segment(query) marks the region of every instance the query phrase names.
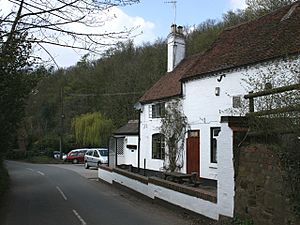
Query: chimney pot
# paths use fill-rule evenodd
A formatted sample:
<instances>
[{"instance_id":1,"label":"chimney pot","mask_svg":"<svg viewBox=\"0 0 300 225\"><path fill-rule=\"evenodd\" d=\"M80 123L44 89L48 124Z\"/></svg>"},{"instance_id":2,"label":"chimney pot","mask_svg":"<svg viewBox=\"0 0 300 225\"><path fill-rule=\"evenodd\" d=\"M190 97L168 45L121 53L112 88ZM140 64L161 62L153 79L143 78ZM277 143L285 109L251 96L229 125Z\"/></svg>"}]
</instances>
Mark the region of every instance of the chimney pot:
<instances>
[{"instance_id":1,"label":"chimney pot","mask_svg":"<svg viewBox=\"0 0 300 225\"><path fill-rule=\"evenodd\" d=\"M178 34L183 34L183 27L182 26L178 26L178 30L177 28Z\"/></svg>"},{"instance_id":2,"label":"chimney pot","mask_svg":"<svg viewBox=\"0 0 300 225\"><path fill-rule=\"evenodd\" d=\"M171 27L171 33L176 33L177 31L177 25L176 24L172 24Z\"/></svg>"}]
</instances>

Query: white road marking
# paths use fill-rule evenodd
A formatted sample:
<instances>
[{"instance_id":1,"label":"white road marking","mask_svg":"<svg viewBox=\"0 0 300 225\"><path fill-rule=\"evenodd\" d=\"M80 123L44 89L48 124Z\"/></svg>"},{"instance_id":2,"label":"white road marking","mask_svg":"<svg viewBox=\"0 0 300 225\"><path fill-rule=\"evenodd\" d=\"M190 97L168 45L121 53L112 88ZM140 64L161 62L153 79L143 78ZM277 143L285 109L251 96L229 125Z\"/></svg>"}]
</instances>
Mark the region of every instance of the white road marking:
<instances>
[{"instance_id":1,"label":"white road marking","mask_svg":"<svg viewBox=\"0 0 300 225\"><path fill-rule=\"evenodd\" d=\"M56 187L56 188L62 196L64 199L65 200L67 201L67 198L63 191L57 186Z\"/></svg>"},{"instance_id":2,"label":"white road marking","mask_svg":"<svg viewBox=\"0 0 300 225\"><path fill-rule=\"evenodd\" d=\"M87 225L87 224L78 213L74 208L73 211L73 212L78 219L81 223L83 225Z\"/></svg>"},{"instance_id":3,"label":"white road marking","mask_svg":"<svg viewBox=\"0 0 300 225\"><path fill-rule=\"evenodd\" d=\"M25 168L28 170L33 172L34 170L30 168Z\"/></svg>"},{"instance_id":4,"label":"white road marking","mask_svg":"<svg viewBox=\"0 0 300 225\"><path fill-rule=\"evenodd\" d=\"M45 174L43 172L39 171L36 172L43 176L45 176Z\"/></svg>"}]
</instances>

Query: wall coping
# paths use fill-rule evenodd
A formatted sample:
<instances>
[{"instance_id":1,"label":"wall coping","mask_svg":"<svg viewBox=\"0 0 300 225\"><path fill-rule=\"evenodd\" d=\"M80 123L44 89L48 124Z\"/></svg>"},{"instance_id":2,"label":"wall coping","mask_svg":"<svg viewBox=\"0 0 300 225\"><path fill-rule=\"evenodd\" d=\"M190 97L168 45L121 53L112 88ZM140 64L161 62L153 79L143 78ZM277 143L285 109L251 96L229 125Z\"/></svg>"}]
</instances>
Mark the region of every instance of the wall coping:
<instances>
[{"instance_id":1,"label":"wall coping","mask_svg":"<svg viewBox=\"0 0 300 225\"><path fill-rule=\"evenodd\" d=\"M109 172L113 172L113 168L110 167L105 165L99 165L99 168L105 170Z\"/></svg>"},{"instance_id":2,"label":"wall coping","mask_svg":"<svg viewBox=\"0 0 300 225\"><path fill-rule=\"evenodd\" d=\"M202 189L197 190L196 188L188 187L180 184L165 180L155 177L149 177L149 183L150 183L167 188L187 195L199 198L215 203L217 203L217 196L210 192Z\"/></svg>"},{"instance_id":3,"label":"wall coping","mask_svg":"<svg viewBox=\"0 0 300 225\"><path fill-rule=\"evenodd\" d=\"M138 174L131 172L118 168L114 168L113 171L114 172L116 172L117 173L125 176L138 181L145 184L148 184L148 178Z\"/></svg>"}]
</instances>

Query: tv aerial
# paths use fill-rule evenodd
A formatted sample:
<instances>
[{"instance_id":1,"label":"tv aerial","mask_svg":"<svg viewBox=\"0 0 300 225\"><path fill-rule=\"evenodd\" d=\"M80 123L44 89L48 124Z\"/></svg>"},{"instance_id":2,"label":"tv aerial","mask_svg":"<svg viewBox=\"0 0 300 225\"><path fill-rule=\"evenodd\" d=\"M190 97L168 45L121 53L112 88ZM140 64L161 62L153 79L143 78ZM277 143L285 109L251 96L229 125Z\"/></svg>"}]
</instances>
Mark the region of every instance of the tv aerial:
<instances>
[{"instance_id":1,"label":"tv aerial","mask_svg":"<svg viewBox=\"0 0 300 225\"><path fill-rule=\"evenodd\" d=\"M174 13L174 17L173 24L176 24L176 7L177 1L165 1L164 3L168 4L172 4L173 6Z\"/></svg>"}]
</instances>

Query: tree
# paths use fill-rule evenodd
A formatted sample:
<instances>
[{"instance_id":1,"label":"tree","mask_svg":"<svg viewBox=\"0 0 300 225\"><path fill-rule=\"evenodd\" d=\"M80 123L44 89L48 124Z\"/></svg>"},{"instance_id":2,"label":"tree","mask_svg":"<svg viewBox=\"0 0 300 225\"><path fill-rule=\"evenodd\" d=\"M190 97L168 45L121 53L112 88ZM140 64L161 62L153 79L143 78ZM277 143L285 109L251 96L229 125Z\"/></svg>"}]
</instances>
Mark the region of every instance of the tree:
<instances>
[{"instance_id":1,"label":"tree","mask_svg":"<svg viewBox=\"0 0 300 225\"><path fill-rule=\"evenodd\" d=\"M74 118L72 123L74 130L77 144L79 144L83 146L107 146L108 142L108 140L112 132L113 128L113 124L111 120L106 118L102 114L98 112L93 112L95 113L88 113Z\"/></svg>"},{"instance_id":2,"label":"tree","mask_svg":"<svg viewBox=\"0 0 300 225\"><path fill-rule=\"evenodd\" d=\"M255 16L260 16L284 6L288 5L296 1L297 0L246 0L247 7L246 11L247 13L247 11L251 13Z\"/></svg>"},{"instance_id":3,"label":"tree","mask_svg":"<svg viewBox=\"0 0 300 225\"><path fill-rule=\"evenodd\" d=\"M263 96L254 99L254 105L255 111L262 111L273 110L274 113L258 117L252 117L252 124L256 130L265 132L266 134L278 131L284 132L289 131L296 132L300 136L300 122L299 111L293 111L283 112L276 111L276 109L291 108L298 107L299 110L300 102L300 91L296 89L296 90L287 91L279 93L275 92L271 95ZM259 67L255 68L254 72L247 72L244 81L246 83L246 87L249 92L253 91L254 93L281 87L300 84L300 57L289 57L282 60L275 60L270 64L263 67Z\"/></svg>"},{"instance_id":4,"label":"tree","mask_svg":"<svg viewBox=\"0 0 300 225\"><path fill-rule=\"evenodd\" d=\"M282 60L275 60L271 63L263 67L259 66L256 67L254 72L247 72L244 81L246 84L246 90L256 92L263 91L269 89L281 87L300 83L300 57L288 57ZM286 92L276 94L276 93L271 96L265 96L258 98L255 102L255 110L260 111L274 109L299 104L300 102L299 95L299 90L294 91Z\"/></svg>"},{"instance_id":5,"label":"tree","mask_svg":"<svg viewBox=\"0 0 300 225\"><path fill-rule=\"evenodd\" d=\"M112 45L118 40L127 39L134 28L127 28L122 31L106 31L96 32L101 30L98 28L102 26L107 22L113 19L108 13L111 8L117 6L125 6L131 4L138 3L140 0L87 0L83 1L79 0L9 0L14 6L8 15L0 15L1 29L0 43L4 48L8 48L12 39L15 34L27 34L27 41L31 43L39 46L47 52L46 45L53 45L78 49L87 50L90 52L99 53L103 46ZM76 31L71 27L78 26L80 31Z\"/></svg>"},{"instance_id":6,"label":"tree","mask_svg":"<svg viewBox=\"0 0 300 225\"><path fill-rule=\"evenodd\" d=\"M188 125L187 119L184 115L182 111L182 106L180 101L178 99L167 103L164 114L164 116L161 121L160 133L164 135L165 141L167 148L165 155L164 169L171 172L179 170L183 167L183 156L184 144L185 136Z\"/></svg>"},{"instance_id":7,"label":"tree","mask_svg":"<svg viewBox=\"0 0 300 225\"><path fill-rule=\"evenodd\" d=\"M29 75L31 74L30 67L31 62L27 59L31 51L31 45L26 40L26 34L14 33L10 38L10 42L5 46L0 43L0 53L1 51L0 60L0 106L1 104L0 119L1 128L0 135L0 150L2 153L10 147L15 137L18 124L23 116L24 104L25 98L32 89L35 84L35 77ZM0 29L0 36L2 35L2 31Z\"/></svg>"},{"instance_id":8,"label":"tree","mask_svg":"<svg viewBox=\"0 0 300 225\"><path fill-rule=\"evenodd\" d=\"M3 14L2 9L0 13L0 50L1 54L0 59L1 72L0 76L1 82L1 118L0 120L2 128L1 135L1 150L8 147L8 145L13 139L14 134L22 117L24 108L24 101L35 85L35 80L30 76L32 67L37 58L33 56L32 49L38 46L43 49L48 53L47 45L52 45L77 49L86 50L93 53L98 53L105 46L114 44L118 40L129 37L134 28L126 29L122 31L108 32L104 31L98 32L94 32L84 31L83 27L95 31L107 21L112 20L107 12L114 6L123 6L139 2L138 0L113 0L109 1L103 0L42 0L8 0L13 6L11 10L8 14ZM81 28L74 31L72 27L76 26Z\"/></svg>"}]
</instances>

